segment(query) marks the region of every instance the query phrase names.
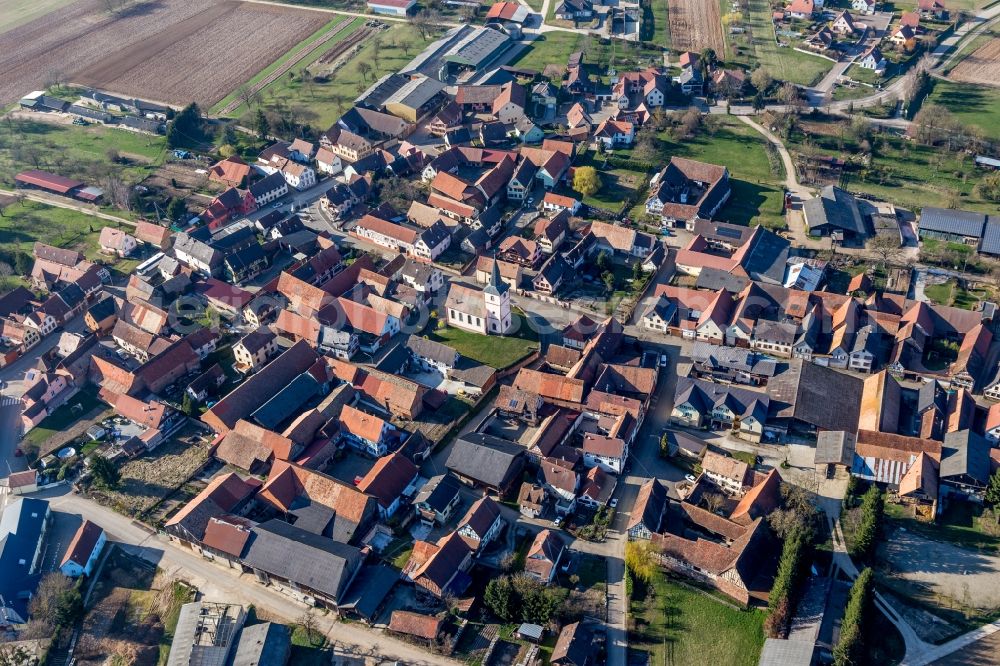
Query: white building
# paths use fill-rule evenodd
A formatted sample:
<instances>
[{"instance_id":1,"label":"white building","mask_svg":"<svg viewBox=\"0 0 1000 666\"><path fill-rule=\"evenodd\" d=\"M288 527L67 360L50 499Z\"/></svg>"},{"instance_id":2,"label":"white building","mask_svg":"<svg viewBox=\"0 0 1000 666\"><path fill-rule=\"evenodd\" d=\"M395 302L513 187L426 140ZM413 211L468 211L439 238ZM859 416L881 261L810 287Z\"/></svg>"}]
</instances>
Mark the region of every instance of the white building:
<instances>
[{"instance_id":1,"label":"white building","mask_svg":"<svg viewBox=\"0 0 1000 666\"><path fill-rule=\"evenodd\" d=\"M500 277L499 267L495 260L492 275L486 288L482 291L456 283L451 284L445 307L449 324L463 329L483 334L506 335L512 327L512 316L509 287Z\"/></svg>"}]
</instances>

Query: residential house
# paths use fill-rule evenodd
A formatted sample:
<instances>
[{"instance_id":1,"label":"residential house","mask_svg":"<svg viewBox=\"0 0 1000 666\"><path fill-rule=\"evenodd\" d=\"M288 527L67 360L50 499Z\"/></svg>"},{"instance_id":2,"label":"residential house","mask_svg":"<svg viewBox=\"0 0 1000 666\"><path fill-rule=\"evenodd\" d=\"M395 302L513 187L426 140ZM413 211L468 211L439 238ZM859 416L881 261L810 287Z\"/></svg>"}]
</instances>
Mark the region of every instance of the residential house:
<instances>
[{"instance_id":1,"label":"residential house","mask_svg":"<svg viewBox=\"0 0 1000 666\"><path fill-rule=\"evenodd\" d=\"M543 458L539 465L539 481L553 501L557 515L564 516L573 511L576 505L576 498L579 485L579 476L574 468L573 463L557 458Z\"/></svg>"},{"instance_id":2,"label":"residential house","mask_svg":"<svg viewBox=\"0 0 1000 666\"><path fill-rule=\"evenodd\" d=\"M886 69L888 62L884 57L877 45L869 48L856 62L858 66L864 69L872 70L881 75Z\"/></svg>"},{"instance_id":3,"label":"residential house","mask_svg":"<svg viewBox=\"0 0 1000 666\"><path fill-rule=\"evenodd\" d=\"M550 658L551 666L596 666L599 662L598 652L596 646L594 632L591 627L580 622L576 622L563 627L558 637Z\"/></svg>"},{"instance_id":4,"label":"residential house","mask_svg":"<svg viewBox=\"0 0 1000 666\"><path fill-rule=\"evenodd\" d=\"M450 474L443 474L432 477L423 485L413 501L414 510L424 525L431 527L435 525L444 525L449 521L455 509L461 503L461 482L454 476Z\"/></svg>"},{"instance_id":5,"label":"residential house","mask_svg":"<svg viewBox=\"0 0 1000 666\"><path fill-rule=\"evenodd\" d=\"M768 416L769 398L766 393L719 384L702 380L682 377L678 379L671 421L689 427L729 428L738 437L755 442L760 442Z\"/></svg>"},{"instance_id":6,"label":"residential house","mask_svg":"<svg viewBox=\"0 0 1000 666\"><path fill-rule=\"evenodd\" d=\"M544 196L542 202L544 211L559 213L563 211L568 211L570 215L577 215L580 209L581 205L580 201L570 196L559 195L552 192L547 192Z\"/></svg>"},{"instance_id":7,"label":"residential house","mask_svg":"<svg viewBox=\"0 0 1000 666\"><path fill-rule=\"evenodd\" d=\"M594 132L593 137L604 145L606 150L612 150L618 147L626 147L631 146L635 138L635 125L631 122L620 120L615 120L608 118L600 123Z\"/></svg>"},{"instance_id":8,"label":"residential house","mask_svg":"<svg viewBox=\"0 0 1000 666\"><path fill-rule=\"evenodd\" d=\"M667 166L651 178L650 185L652 193L645 203L646 213L660 218L662 225L668 227L682 227L692 231L696 219L711 219L721 208L730 197L729 171L726 167L676 157L672 157Z\"/></svg>"},{"instance_id":9,"label":"residential house","mask_svg":"<svg viewBox=\"0 0 1000 666\"><path fill-rule=\"evenodd\" d=\"M503 517L499 505L491 498L487 496L479 499L471 505L464 517L459 521L456 532L466 543L476 556L480 555L502 532L506 526L506 522Z\"/></svg>"},{"instance_id":10,"label":"residential house","mask_svg":"<svg viewBox=\"0 0 1000 666\"><path fill-rule=\"evenodd\" d=\"M368 455L375 457L385 456L388 450L389 442L395 432L395 426L379 417L369 414L349 405L345 405L342 409L340 416L341 437L349 445Z\"/></svg>"},{"instance_id":11,"label":"residential house","mask_svg":"<svg viewBox=\"0 0 1000 666\"><path fill-rule=\"evenodd\" d=\"M853 35L858 29L848 11L844 10L838 14L830 24L830 29L835 33L839 35ZM870 0L855 0L856 3L866 3Z\"/></svg>"},{"instance_id":12,"label":"residential house","mask_svg":"<svg viewBox=\"0 0 1000 666\"><path fill-rule=\"evenodd\" d=\"M457 366L460 357L458 352L453 348L429 339L411 335L408 339L405 346L410 353L412 361L420 371L427 372L434 371L445 377Z\"/></svg>"},{"instance_id":13,"label":"residential house","mask_svg":"<svg viewBox=\"0 0 1000 666\"><path fill-rule=\"evenodd\" d=\"M102 528L89 520L84 520L74 535L58 569L68 578L77 578L83 576L91 576L107 541L107 536Z\"/></svg>"},{"instance_id":14,"label":"residential house","mask_svg":"<svg viewBox=\"0 0 1000 666\"><path fill-rule=\"evenodd\" d=\"M554 294L560 287L565 279L572 277L574 272L568 262L560 254L552 254L544 263L536 276L532 281L532 285L535 291L545 294Z\"/></svg>"},{"instance_id":15,"label":"residential house","mask_svg":"<svg viewBox=\"0 0 1000 666\"><path fill-rule=\"evenodd\" d=\"M544 512L547 498L545 490L540 485L523 482L520 488L518 496L519 513L529 518L537 518Z\"/></svg>"},{"instance_id":16,"label":"residential house","mask_svg":"<svg viewBox=\"0 0 1000 666\"><path fill-rule=\"evenodd\" d=\"M545 529L537 534L525 557L524 572L529 576L545 584L551 583L556 573L565 550L565 545L558 533Z\"/></svg>"},{"instance_id":17,"label":"residential house","mask_svg":"<svg viewBox=\"0 0 1000 666\"><path fill-rule=\"evenodd\" d=\"M851 7L860 14L869 15L875 14L877 5L876 0L852 0Z\"/></svg>"},{"instance_id":18,"label":"residential house","mask_svg":"<svg viewBox=\"0 0 1000 666\"><path fill-rule=\"evenodd\" d=\"M667 491L657 479L648 479L640 488L630 514L627 528L628 538L632 540L640 539L647 540L651 539L653 535L659 533L665 517L668 503Z\"/></svg>"},{"instance_id":19,"label":"residential house","mask_svg":"<svg viewBox=\"0 0 1000 666\"><path fill-rule=\"evenodd\" d=\"M378 502L380 517L384 520L391 518L400 508L407 494L412 492L413 487L420 474L417 466L399 451L390 455L379 458L370 470L357 484L358 489L362 492L375 497Z\"/></svg>"},{"instance_id":20,"label":"residential house","mask_svg":"<svg viewBox=\"0 0 1000 666\"><path fill-rule=\"evenodd\" d=\"M110 254L120 257L126 257L132 254L138 246L138 242L135 237L119 229L108 227L103 227L99 239L101 251Z\"/></svg>"},{"instance_id":21,"label":"residential house","mask_svg":"<svg viewBox=\"0 0 1000 666\"><path fill-rule=\"evenodd\" d=\"M368 214L363 217L352 230L352 234L381 246L417 257L433 261L450 246L451 236L443 224L438 223L426 229L412 229Z\"/></svg>"},{"instance_id":22,"label":"residential house","mask_svg":"<svg viewBox=\"0 0 1000 666\"><path fill-rule=\"evenodd\" d=\"M862 239L869 235L855 198L845 191L830 184L822 189L819 196L810 199L803 203L803 213L807 230L814 235L836 235L846 240Z\"/></svg>"},{"instance_id":23,"label":"residential house","mask_svg":"<svg viewBox=\"0 0 1000 666\"><path fill-rule=\"evenodd\" d=\"M570 205L562 209L551 217L540 217L536 222L534 228L534 238L541 252L545 254L553 254L563 244L569 231L569 217L576 214L579 209L579 202L570 198L574 205ZM550 197L548 192L546 198Z\"/></svg>"},{"instance_id":24,"label":"residential house","mask_svg":"<svg viewBox=\"0 0 1000 666\"><path fill-rule=\"evenodd\" d=\"M241 372L257 372L278 352L277 337L271 329L266 327L261 327L240 339L232 348L236 364L236 369Z\"/></svg>"},{"instance_id":25,"label":"residential house","mask_svg":"<svg viewBox=\"0 0 1000 666\"><path fill-rule=\"evenodd\" d=\"M416 541L409 559L403 570L405 578L412 581L420 592L439 598L446 595L457 596L463 593L471 583L471 579L466 572L472 566L473 552L463 538L455 531L434 542Z\"/></svg>"}]
</instances>

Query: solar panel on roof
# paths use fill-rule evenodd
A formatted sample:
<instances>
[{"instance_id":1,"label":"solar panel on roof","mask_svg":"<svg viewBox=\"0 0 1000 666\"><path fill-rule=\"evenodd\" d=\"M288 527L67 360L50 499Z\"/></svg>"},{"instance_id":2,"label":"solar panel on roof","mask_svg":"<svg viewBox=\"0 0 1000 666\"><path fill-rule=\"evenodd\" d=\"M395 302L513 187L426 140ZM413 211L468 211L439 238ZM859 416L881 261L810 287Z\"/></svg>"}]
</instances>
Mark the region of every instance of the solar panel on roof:
<instances>
[{"instance_id":1,"label":"solar panel on roof","mask_svg":"<svg viewBox=\"0 0 1000 666\"><path fill-rule=\"evenodd\" d=\"M738 238L742 236L742 231L738 231L734 229L726 227L718 227L716 233L719 237L720 236L732 238Z\"/></svg>"}]
</instances>

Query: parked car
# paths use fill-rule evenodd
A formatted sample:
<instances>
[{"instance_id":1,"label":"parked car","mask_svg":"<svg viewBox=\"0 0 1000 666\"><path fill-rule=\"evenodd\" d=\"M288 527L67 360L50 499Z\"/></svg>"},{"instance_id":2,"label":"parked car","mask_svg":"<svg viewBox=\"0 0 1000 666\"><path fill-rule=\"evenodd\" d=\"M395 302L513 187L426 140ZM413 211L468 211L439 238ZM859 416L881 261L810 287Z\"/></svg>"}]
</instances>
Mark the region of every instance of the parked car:
<instances>
[{"instance_id":1,"label":"parked car","mask_svg":"<svg viewBox=\"0 0 1000 666\"><path fill-rule=\"evenodd\" d=\"M618 498L612 498L609 503L610 508L614 509L617 507L618 503Z\"/></svg>"},{"instance_id":2,"label":"parked car","mask_svg":"<svg viewBox=\"0 0 1000 666\"><path fill-rule=\"evenodd\" d=\"M668 364L668 355L666 354L661 354L660 356L659 363L660 367L666 367Z\"/></svg>"},{"instance_id":3,"label":"parked car","mask_svg":"<svg viewBox=\"0 0 1000 666\"><path fill-rule=\"evenodd\" d=\"M696 481L696 477L694 475L690 474L686 474L685 476L685 480L686 480L693 483Z\"/></svg>"}]
</instances>

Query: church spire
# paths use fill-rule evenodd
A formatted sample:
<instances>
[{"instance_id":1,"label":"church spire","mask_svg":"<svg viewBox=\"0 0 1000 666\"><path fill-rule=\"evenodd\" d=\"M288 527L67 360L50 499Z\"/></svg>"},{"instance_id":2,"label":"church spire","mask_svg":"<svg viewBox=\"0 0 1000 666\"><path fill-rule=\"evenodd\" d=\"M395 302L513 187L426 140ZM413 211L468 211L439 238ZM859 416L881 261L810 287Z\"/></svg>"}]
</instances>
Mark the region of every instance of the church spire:
<instances>
[{"instance_id":1,"label":"church spire","mask_svg":"<svg viewBox=\"0 0 1000 666\"><path fill-rule=\"evenodd\" d=\"M494 255L493 261L492 270L488 286L485 291L488 293L499 295L507 291L509 287L501 278L498 261Z\"/></svg>"}]
</instances>

